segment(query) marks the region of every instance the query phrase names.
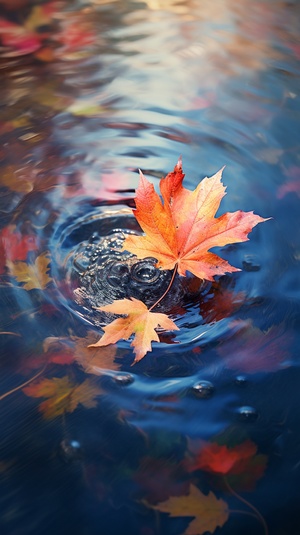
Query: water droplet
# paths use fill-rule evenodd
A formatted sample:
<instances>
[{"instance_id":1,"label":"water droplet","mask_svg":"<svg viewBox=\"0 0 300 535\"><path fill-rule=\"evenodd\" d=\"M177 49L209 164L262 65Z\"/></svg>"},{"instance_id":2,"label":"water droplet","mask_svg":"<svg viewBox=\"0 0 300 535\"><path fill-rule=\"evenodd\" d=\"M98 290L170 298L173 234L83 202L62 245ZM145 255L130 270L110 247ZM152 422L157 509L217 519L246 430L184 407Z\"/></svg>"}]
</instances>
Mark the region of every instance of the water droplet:
<instances>
[{"instance_id":1,"label":"water droplet","mask_svg":"<svg viewBox=\"0 0 300 535\"><path fill-rule=\"evenodd\" d=\"M80 444L77 440L71 439L64 439L60 444L60 452L63 458L66 462L70 462L77 461L82 459L83 455L82 449Z\"/></svg>"},{"instance_id":2,"label":"water droplet","mask_svg":"<svg viewBox=\"0 0 300 535\"><path fill-rule=\"evenodd\" d=\"M113 378L115 382L116 383L120 385L125 386L133 383L134 382L134 378L131 374L127 373L122 374L120 373L116 375Z\"/></svg>"},{"instance_id":3,"label":"water droplet","mask_svg":"<svg viewBox=\"0 0 300 535\"><path fill-rule=\"evenodd\" d=\"M89 241L89 243L93 243L92 244L98 241L99 241L99 234L97 233L93 233L90 238Z\"/></svg>"},{"instance_id":4,"label":"water droplet","mask_svg":"<svg viewBox=\"0 0 300 535\"><path fill-rule=\"evenodd\" d=\"M258 413L256 409L250 406L242 406L237 411L239 419L242 421L252 422L256 421L258 417Z\"/></svg>"},{"instance_id":5,"label":"water droplet","mask_svg":"<svg viewBox=\"0 0 300 535\"><path fill-rule=\"evenodd\" d=\"M193 394L198 398L205 399L211 397L214 391L214 387L212 383L208 381L204 380L203 380L193 386L192 389Z\"/></svg>"},{"instance_id":6,"label":"water droplet","mask_svg":"<svg viewBox=\"0 0 300 535\"><path fill-rule=\"evenodd\" d=\"M247 383L248 382L246 377L243 375L238 375L235 379L235 384L239 386L245 386Z\"/></svg>"}]
</instances>

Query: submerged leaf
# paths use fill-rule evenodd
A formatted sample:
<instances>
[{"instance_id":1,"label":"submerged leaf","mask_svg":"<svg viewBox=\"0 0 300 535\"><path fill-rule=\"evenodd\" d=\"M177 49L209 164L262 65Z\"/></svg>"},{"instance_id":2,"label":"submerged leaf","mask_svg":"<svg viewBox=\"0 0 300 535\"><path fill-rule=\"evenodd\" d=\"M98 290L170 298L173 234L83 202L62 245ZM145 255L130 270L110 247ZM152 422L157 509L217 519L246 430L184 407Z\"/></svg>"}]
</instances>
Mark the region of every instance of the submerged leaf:
<instances>
[{"instance_id":1,"label":"submerged leaf","mask_svg":"<svg viewBox=\"0 0 300 535\"><path fill-rule=\"evenodd\" d=\"M153 458L149 456L145 456L140 459L140 464L133 477L134 480L142 490L144 496L148 503L155 504L166 500L171 496L181 496L189 491L189 482L185 476L185 473L181 464L174 460L162 458Z\"/></svg>"},{"instance_id":2,"label":"submerged leaf","mask_svg":"<svg viewBox=\"0 0 300 535\"><path fill-rule=\"evenodd\" d=\"M96 375L102 375L106 369L120 370L120 365L114 362L114 358L116 353L116 349L114 346L104 347L95 347L92 351L93 343L95 340L95 333L91 330L85 338L81 338L73 336L71 340L75 343L74 354L74 360L83 368L86 373L90 373ZM86 347L88 343L90 347Z\"/></svg>"},{"instance_id":3,"label":"submerged leaf","mask_svg":"<svg viewBox=\"0 0 300 535\"><path fill-rule=\"evenodd\" d=\"M104 335L97 343L89 345L89 347L99 347L114 343L121 339L127 340L131 335L135 336L131 344L133 346L135 355L135 362L141 360L148 351L152 351L151 342L155 341L159 342L159 338L155 329L158 327L168 330L179 330L176 325L166 314L150 312L144 303L134 298L129 299L116 300L111 304L100 307L99 310L114 314L118 314L126 316L115 320L104 328Z\"/></svg>"},{"instance_id":4,"label":"submerged leaf","mask_svg":"<svg viewBox=\"0 0 300 535\"><path fill-rule=\"evenodd\" d=\"M36 31L40 27L48 25L52 22L52 18L55 12L54 5L50 2L45 5L38 5L33 7L24 25L28 31Z\"/></svg>"},{"instance_id":5,"label":"submerged leaf","mask_svg":"<svg viewBox=\"0 0 300 535\"><path fill-rule=\"evenodd\" d=\"M68 412L72 412L81 404L87 408L91 408L96 407L97 403L96 398L104 392L99 387L88 378L80 384L74 384L67 376L61 378L57 377L50 379L43 379L37 382L30 384L22 390L27 396L36 398L43 397L48 399L40 404L39 409L47 419L51 419Z\"/></svg>"},{"instance_id":6,"label":"submerged leaf","mask_svg":"<svg viewBox=\"0 0 300 535\"><path fill-rule=\"evenodd\" d=\"M220 478L220 484L224 483L224 475L228 482L236 488L247 490L252 490L255 486L256 482L261 478L265 470L268 459L266 455L259 453L256 444L250 440L246 440L240 443L230 446L213 442L206 442L202 440L189 440L189 451L192 457L187 459L184 464L189 472L193 472L199 470L207 472Z\"/></svg>"},{"instance_id":7,"label":"submerged leaf","mask_svg":"<svg viewBox=\"0 0 300 535\"><path fill-rule=\"evenodd\" d=\"M249 440L246 441L231 448L230 448L225 445L220 445L214 442L208 443L203 443L199 452L189 466L189 471L192 471L200 469L206 471L220 474L239 473L243 471L245 462L256 454L257 450L257 446Z\"/></svg>"},{"instance_id":8,"label":"submerged leaf","mask_svg":"<svg viewBox=\"0 0 300 535\"><path fill-rule=\"evenodd\" d=\"M35 176L33 170L28 166L25 167L25 169L20 169L16 166L12 165L8 165L2 170L0 178L0 185L8 188L12 191L19 193L28 193L32 191Z\"/></svg>"},{"instance_id":9,"label":"submerged leaf","mask_svg":"<svg viewBox=\"0 0 300 535\"><path fill-rule=\"evenodd\" d=\"M142 173L139 186L136 193L136 209L133 213L145 233L144 237L131 235L125 238L123 249L135 254L138 258L153 257L157 259L157 267L168 270L173 269L177 266L179 275L185 276L187 270L202 279L213 280L214 275L218 275L239 270L209 250L214 247L233 243L246 241L248 234L254 226L267 220L251 212L236 211L232 213L228 212L217 218L215 216L225 192L225 188L221 182L222 169L210 178L204 178L193 192L182 186L183 173L180 159L173 171L160 181L161 198L155 191L153 184L149 183Z\"/></svg>"},{"instance_id":10,"label":"submerged leaf","mask_svg":"<svg viewBox=\"0 0 300 535\"><path fill-rule=\"evenodd\" d=\"M227 503L221 499L217 499L215 495L211 492L206 495L201 492L197 487L191 484L189 496L172 497L153 508L162 512L169 513L173 517L186 516L195 518L190 523L183 535L201 535L206 532L213 533L218 527L222 527L228 519L229 513Z\"/></svg>"},{"instance_id":11,"label":"submerged leaf","mask_svg":"<svg viewBox=\"0 0 300 535\"><path fill-rule=\"evenodd\" d=\"M41 36L34 32L22 26L9 21L3 18L0 18L0 37L4 46L9 48L15 52L10 52L9 56L18 55L23 55L32 53L39 49L41 45Z\"/></svg>"},{"instance_id":12,"label":"submerged leaf","mask_svg":"<svg viewBox=\"0 0 300 535\"><path fill-rule=\"evenodd\" d=\"M36 236L32 235L23 235L18 231L14 225L10 225L0 230L0 273L2 273L7 262L21 261L26 260L28 253L37 249L38 247L38 240Z\"/></svg>"},{"instance_id":13,"label":"submerged leaf","mask_svg":"<svg viewBox=\"0 0 300 535\"><path fill-rule=\"evenodd\" d=\"M43 289L50 283L52 279L48 276L49 264L49 259L48 252L44 252L39 256L36 259L34 264L28 264L24 262L12 262L10 261L7 263L11 274L15 277L17 281L24 284L23 288L27 290L36 289Z\"/></svg>"},{"instance_id":14,"label":"submerged leaf","mask_svg":"<svg viewBox=\"0 0 300 535\"><path fill-rule=\"evenodd\" d=\"M246 294L243 292L234 293L234 292L226 288L216 287L212 299L208 299L201 303L200 308L201 313L203 317L207 323L212 322L220 321L224 318L232 316L238 309L242 306L246 299Z\"/></svg>"},{"instance_id":15,"label":"submerged leaf","mask_svg":"<svg viewBox=\"0 0 300 535\"><path fill-rule=\"evenodd\" d=\"M230 324L231 330L226 340L220 342L217 349L218 353L224 360L224 365L228 368L236 370L240 372L247 373L268 372L289 367L291 365L290 358L290 348L292 341L292 337L286 330L283 325L273 325L267 331L263 331L253 325L251 321L235 320Z\"/></svg>"}]
</instances>

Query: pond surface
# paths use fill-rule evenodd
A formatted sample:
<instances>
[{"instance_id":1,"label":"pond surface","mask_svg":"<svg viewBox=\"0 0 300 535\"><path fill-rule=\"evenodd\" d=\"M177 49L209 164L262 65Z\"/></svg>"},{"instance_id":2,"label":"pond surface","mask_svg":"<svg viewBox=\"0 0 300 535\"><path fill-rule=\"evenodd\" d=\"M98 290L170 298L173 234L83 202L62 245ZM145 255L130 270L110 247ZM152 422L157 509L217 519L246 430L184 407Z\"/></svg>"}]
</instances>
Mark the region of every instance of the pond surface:
<instances>
[{"instance_id":1,"label":"pond surface","mask_svg":"<svg viewBox=\"0 0 300 535\"><path fill-rule=\"evenodd\" d=\"M299 2L272 0L148 0L91 0L40 2L0 1L1 136L0 171L1 428L2 432L0 515L1 534L78 535L179 535L228 534L296 535L300 533L299 494L300 461L299 342L300 259L299 60ZM157 272L153 258L141 263L119 251L126 233L140 233L132 212L140 168L157 189L160 178L171 171L182 154L186 188L194 189L200 180L226 166L222 179L228 190L219 211L251 210L271 220L255 228L247 242L221 248L218 254L242 270L207 283L179 276L160 308L173 319L181 331L160 333L160 342L135 366L129 341L96 349L86 347L98 340L108 319L94 307L131 294L152 303L163 293L171 278L170 272Z\"/></svg>"}]
</instances>

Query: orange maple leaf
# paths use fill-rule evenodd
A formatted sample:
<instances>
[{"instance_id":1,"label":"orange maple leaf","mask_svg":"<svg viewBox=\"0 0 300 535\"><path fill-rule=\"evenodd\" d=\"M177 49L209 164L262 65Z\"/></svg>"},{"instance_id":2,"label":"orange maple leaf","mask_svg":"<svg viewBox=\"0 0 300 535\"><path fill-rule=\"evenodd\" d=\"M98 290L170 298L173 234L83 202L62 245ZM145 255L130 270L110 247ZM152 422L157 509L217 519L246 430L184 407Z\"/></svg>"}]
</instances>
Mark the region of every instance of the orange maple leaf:
<instances>
[{"instance_id":1,"label":"orange maple leaf","mask_svg":"<svg viewBox=\"0 0 300 535\"><path fill-rule=\"evenodd\" d=\"M182 169L182 163L180 159L172 172L160 181L160 187L161 197L155 192L154 187L140 171L140 182L136 192L136 208L133 212L145 235L141 236L127 235L122 249L135 254L138 258L153 257L157 259L157 267L167 270L177 268L180 275L185 276L187 271L202 279L213 280L213 275L221 275L227 272L240 271L214 253L208 252L211 248L248 240L247 236L254 226L267 220L251 212L236 211L232 213L228 212L217 218L215 216L226 189L221 182L222 174L222 169L210 178L204 178L193 192L181 186L184 176Z\"/></svg>"},{"instance_id":2,"label":"orange maple leaf","mask_svg":"<svg viewBox=\"0 0 300 535\"><path fill-rule=\"evenodd\" d=\"M152 313L143 302L134 298L126 299L117 300L110 304L100 307L99 310L115 314L126 315L126 317L118 318L104 328L104 334L96 344L91 344L87 347L96 347L105 346L112 343L115 343L122 338L127 340L133 333L135 336L131 344L134 348L135 358L135 362L141 360L147 352L152 350L151 345L151 341L155 341L159 342L159 338L155 329L158 327L168 330L179 330L176 325L166 314L158 313Z\"/></svg>"}]
</instances>

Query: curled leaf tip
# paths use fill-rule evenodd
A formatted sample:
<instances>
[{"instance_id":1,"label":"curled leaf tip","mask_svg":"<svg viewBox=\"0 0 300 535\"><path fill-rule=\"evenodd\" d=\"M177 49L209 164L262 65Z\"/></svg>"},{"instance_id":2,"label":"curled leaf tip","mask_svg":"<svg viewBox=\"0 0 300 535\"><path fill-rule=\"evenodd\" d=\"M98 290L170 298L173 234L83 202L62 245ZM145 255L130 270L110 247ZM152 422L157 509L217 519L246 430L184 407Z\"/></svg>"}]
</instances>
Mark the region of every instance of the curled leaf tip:
<instances>
[{"instance_id":1,"label":"curled leaf tip","mask_svg":"<svg viewBox=\"0 0 300 535\"><path fill-rule=\"evenodd\" d=\"M176 165L177 170L178 169L181 169L182 167L182 157L181 154Z\"/></svg>"}]
</instances>

